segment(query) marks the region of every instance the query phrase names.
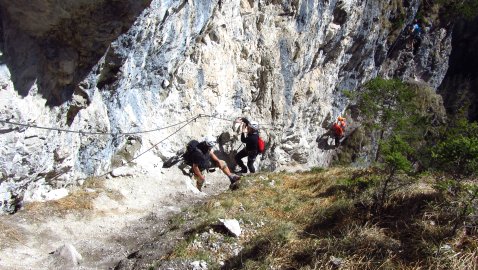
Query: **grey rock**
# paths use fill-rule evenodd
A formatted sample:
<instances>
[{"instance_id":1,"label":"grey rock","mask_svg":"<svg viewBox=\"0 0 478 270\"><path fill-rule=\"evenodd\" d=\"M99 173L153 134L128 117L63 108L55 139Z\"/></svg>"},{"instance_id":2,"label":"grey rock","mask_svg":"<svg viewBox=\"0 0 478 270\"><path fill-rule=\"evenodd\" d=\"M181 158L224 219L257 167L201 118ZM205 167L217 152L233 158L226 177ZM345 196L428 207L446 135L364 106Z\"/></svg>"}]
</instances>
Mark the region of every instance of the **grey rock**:
<instances>
[{"instance_id":1,"label":"grey rock","mask_svg":"<svg viewBox=\"0 0 478 270\"><path fill-rule=\"evenodd\" d=\"M23 198L24 190L42 187L34 184L47 175L55 178L47 185L76 186L86 177L101 175L116 167L142 163L161 164L163 157L171 156L190 140L213 134L217 136L231 130L234 118L244 116L258 120L267 134L267 149L261 160L256 160L256 167L273 170L299 165L303 167L327 167L335 151L321 149L312 144L317 136L327 131L322 124L342 113L349 103L341 93L341 89L355 90L364 82L378 75L419 81L437 88L445 75L451 50L451 29L435 27L426 32L422 43L414 54L405 48L401 37L395 37L381 22L393 19L396 13L390 6L368 1L343 2L343 16L334 16L336 1L301 1L296 10L277 0L263 6L253 1L223 1L219 10L217 0L192 1L124 0L107 3L103 1L80 0L76 1L23 0L19 1L0 1L2 32L0 64L0 118L24 124L54 128L48 129L1 124L0 159L4 183L12 184L9 198ZM239 137L233 131L221 145L225 157L230 158L241 145ZM175 128L164 128L194 117L200 114L215 115L219 118L203 117L193 122L166 141L161 141L175 132ZM402 12L406 15L404 27L416 17L420 1L414 0ZM293 12L295 17L276 16L283 9ZM140 157L142 148L150 150Z\"/></svg>"},{"instance_id":2,"label":"grey rock","mask_svg":"<svg viewBox=\"0 0 478 270\"><path fill-rule=\"evenodd\" d=\"M76 249L73 245L69 244L64 244L54 251L50 253L52 254L52 255L58 258L58 261L54 264L58 265L69 266L76 266L80 264L83 259L80 253L78 253Z\"/></svg>"},{"instance_id":3,"label":"grey rock","mask_svg":"<svg viewBox=\"0 0 478 270\"><path fill-rule=\"evenodd\" d=\"M190 264L192 266L192 270L207 270L208 268L207 264L206 262L201 260L202 261L195 261Z\"/></svg>"},{"instance_id":4,"label":"grey rock","mask_svg":"<svg viewBox=\"0 0 478 270\"><path fill-rule=\"evenodd\" d=\"M222 224L236 237L239 237L241 234L242 233L241 228L239 222L235 219L219 219Z\"/></svg>"},{"instance_id":5,"label":"grey rock","mask_svg":"<svg viewBox=\"0 0 478 270\"><path fill-rule=\"evenodd\" d=\"M116 168L112 170L111 175L114 177L129 176L133 176L134 174L134 169L129 167L119 167L121 168Z\"/></svg>"},{"instance_id":6,"label":"grey rock","mask_svg":"<svg viewBox=\"0 0 478 270\"><path fill-rule=\"evenodd\" d=\"M344 260L344 259L338 257L332 256L330 256L330 261L334 266L339 267L343 264Z\"/></svg>"}]
</instances>

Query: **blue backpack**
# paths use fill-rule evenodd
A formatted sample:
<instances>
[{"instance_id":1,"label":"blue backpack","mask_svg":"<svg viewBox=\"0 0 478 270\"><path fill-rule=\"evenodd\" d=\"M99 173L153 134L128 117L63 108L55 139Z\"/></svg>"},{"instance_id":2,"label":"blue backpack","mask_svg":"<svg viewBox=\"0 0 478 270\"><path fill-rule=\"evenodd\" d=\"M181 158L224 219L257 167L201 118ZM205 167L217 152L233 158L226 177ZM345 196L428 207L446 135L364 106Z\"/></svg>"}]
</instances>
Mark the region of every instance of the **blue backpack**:
<instances>
[{"instance_id":1,"label":"blue backpack","mask_svg":"<svg viewBox=\"0 0 478 270\"><path fill-rule=\"evenodd\" d=\"M420 36L421 32L421 29L419 25L418 24L414 24L413 27L412 33L416 36Z\"/></svg>"}]
</instances>

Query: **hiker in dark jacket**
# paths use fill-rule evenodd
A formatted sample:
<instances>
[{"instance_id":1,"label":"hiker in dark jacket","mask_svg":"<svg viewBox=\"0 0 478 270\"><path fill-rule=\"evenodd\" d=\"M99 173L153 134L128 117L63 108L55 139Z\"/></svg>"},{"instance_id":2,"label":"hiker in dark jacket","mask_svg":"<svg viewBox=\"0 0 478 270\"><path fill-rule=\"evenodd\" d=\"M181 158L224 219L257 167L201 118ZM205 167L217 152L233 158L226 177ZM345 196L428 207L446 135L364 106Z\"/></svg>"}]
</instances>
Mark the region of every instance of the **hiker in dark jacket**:
<instances>
[{"instance_id":1,"label":"hiker in dark jacket","mask_svg":"<svg viewBox=\"0 0 478 270\"><path fill-rule=\"evenodd\" d=\"M259 137L258 130L258 123L254 121L249 122L247 119L243 118L244 126L245 126L242 131L241 137L241 141L247 145L235 155L235 160L237 164L241 167L240 173L247 173L248 167L250 173L255 173L254 163L256 158L258 154L258 141ZM243 164L242 158L247 157L247 167ZM247 133L247 136L244 134Z\"/></svg>"},{"instance_id":2,"label":"hiker in dark jacket","mask_svg":"<svg viewBox=\"0 0 478 270\"><path fill-rule=\"evenodd\" d=\"M203 171L211 168L216 167L220 168L228 177L232 185L233 184L238 181L240 177L231 173L225 162L217 157L212 150L216 143L216 139L212 137L207 137L204 141L199 143L194 147L188 151L185 155L187 155L186 161L191 165L193 174L194 174L196 181L196 185L200 192L205 181L205 177L202 172Z\"/></svg>"},{"instance_id":3,"label":"hiker in dark jacket","mask_svg":"<svg viewBox=\"0 0 478 270\"><path fill-rule=\"evenodd\" d=\"M422 29L418 20L416 18L413 23L413 24L408 26L408 33L409 31L408 39L406 47L409 49L412 49L415 55L416 51L420 45L422 40Z\"/></svg>"}]
</instances>

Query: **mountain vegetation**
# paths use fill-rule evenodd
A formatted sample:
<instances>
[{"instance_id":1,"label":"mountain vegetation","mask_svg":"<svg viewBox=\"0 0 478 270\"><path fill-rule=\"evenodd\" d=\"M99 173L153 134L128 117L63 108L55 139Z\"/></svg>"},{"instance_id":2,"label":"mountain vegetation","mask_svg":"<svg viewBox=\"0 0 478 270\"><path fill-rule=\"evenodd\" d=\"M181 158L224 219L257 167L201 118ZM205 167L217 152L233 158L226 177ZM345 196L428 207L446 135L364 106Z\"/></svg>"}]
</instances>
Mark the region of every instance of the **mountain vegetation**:
<instances>
[{"instance_id":1,"label":"mountain vegetation","mask_svg":"<svg viewBox=\"0 0 478 270\"><path fill-rule=\"evenodd\" d=\"M78 239L88 234L87 245L80 246L87 254L80 268L89 269L117 263L116 269L478 269L478 68L474 60L478 59L478 0L362 1L221 1L162 1L158 0L72 1L37 0L33 1L0 1L0 119L1 125L0 214L17 214L0 219L0 248L1 265L15 269L21 260L26 268L60 268L46 250L73 235ZM231 121L242 116L259 120L268 149L262 156L260 173L243 176L236 190L227 190L226 184L204 195L195 188L187 172L159 170L161 166L190 141L210 134L220 139L219 148L231 167L236 165L232 158L242 146L237 132L230 129ZM108 214L110 208L114 218L131 221L138 216L137 226L120 231L122 224L112 224L109 231L93 222L94 234L82 227L62 237L50 224L69 229L60 218L87 219ZM317 135L332 134L328 127L339 114L347 119L346 135L340 145L320 144ZM133 178L148 173L153 174L135 187L112 178L126 176ZM240 236L228 231L223 220L236 220L241 228ZM113 247L90 240L104 233ZM164 185L173 181L182 187L179 195L168 192L178 187ZM42 226L21 217L21 213L43 221ZM279 171L283 168L309 168L298 172ZM160 206L147 202L143 197L154 197ZM183 194L184 186L193 191L191 196ZM109 252L120 256L98 258ZM35 237L27 237L27 224ZM116 189L103 184L107 179Z\"/></svg>"},{"instance_id":2,"label":"mountain vegetation","mask_svg":"<svg viewBox=\"0 0 478 270\"><path fill-rule=\"evenodd\" d=\"M170 221L170 229L182 231L183 237L162 260L149 262L153 269L195 261L203 262L213 269L476 269L478 265L478 187L476 177L478 170L478 125L460 116L446 117L438 107L436 97L426 87L394 80L377 78L365 84L361 91L348 95L353 102L350 111L359 112L363 133L379 144L379 148L369 148L368 166L353 166L353 161L348 165L338 165L329 169L315 168L307 172L289 173L285 172L255 174L244 179L239 190L224 193L203 204L187 209ZM243 233L238 239L224 232L217 223L224 218L239 219ZM345 144L343 151L356 149Z\"/></svg>"}]
</instances>

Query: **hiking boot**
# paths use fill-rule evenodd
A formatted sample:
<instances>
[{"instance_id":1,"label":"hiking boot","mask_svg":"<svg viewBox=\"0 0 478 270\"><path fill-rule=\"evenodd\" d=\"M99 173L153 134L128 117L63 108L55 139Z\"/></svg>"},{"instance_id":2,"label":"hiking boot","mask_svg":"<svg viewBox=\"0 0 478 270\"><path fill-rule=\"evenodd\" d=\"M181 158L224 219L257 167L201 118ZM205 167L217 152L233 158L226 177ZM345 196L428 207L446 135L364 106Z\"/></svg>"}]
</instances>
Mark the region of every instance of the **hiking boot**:
<instances>
[{"instance_id":1,"label":"hiking boot","mask_svg":"<svg viewBox=\"0 0 478 270\"><path fill-rule=\"evenodd\" d=\"M237 190L239 188L237 183L231 183L229 187L230 190Z\"/></svg>"},{"instance_id":2,"label":"hiking boot","mask_svg":"<svg viewBox=\"0 0 478 270\"><path fill-rule=\"evenodd\" d=\"M196 186L199 191L202 191L202 187L203 187L205 181L200 179L197 179L196 182Z\"/></svg>"},{"instance_id":3,"label":"hiking boot","mask_svg":"<svg viewBox=\"0 0 478 270\"><path fill-rule=\"evenodd\" d=\"M232 175L230 179L230 180L232 184L240 180L241 177L237 175Z\"/></svg>"},{"instance_id":4,"label":"hiking boot","mask_svg":"<svg viewBox=\"0 0 478 270\"><path fill-rule=\"evenodd\" d=\"M230 187L229 185L230 190L235 190L239 189L239 182L240 182L239 180L240 178L235 179L237 180L231 181Z\"/></svg>"}]
</instances>

